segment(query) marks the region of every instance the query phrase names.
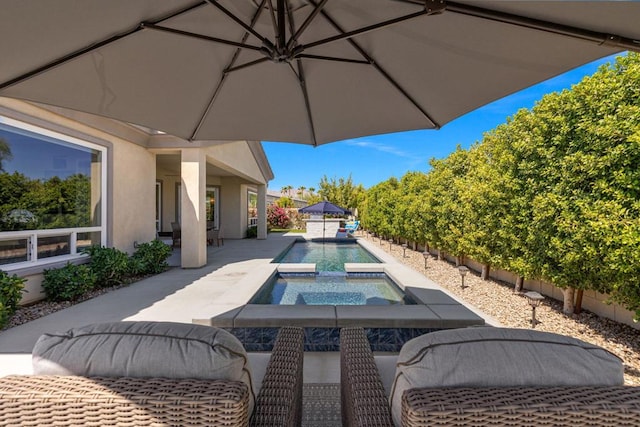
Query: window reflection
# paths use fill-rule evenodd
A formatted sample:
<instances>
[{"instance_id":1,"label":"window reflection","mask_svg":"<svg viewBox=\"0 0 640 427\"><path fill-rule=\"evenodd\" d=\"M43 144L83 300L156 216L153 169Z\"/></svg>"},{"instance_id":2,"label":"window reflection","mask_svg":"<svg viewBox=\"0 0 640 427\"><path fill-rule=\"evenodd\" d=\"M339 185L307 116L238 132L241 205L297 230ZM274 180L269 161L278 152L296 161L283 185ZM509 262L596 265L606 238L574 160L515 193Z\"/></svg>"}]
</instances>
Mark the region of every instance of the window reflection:
<instances>
[{"instance_id":1,"label":"window reflection","mask_svg":"<svg viewBox=\"0 0 640 427\"><path fill-rule=\"evenodd\" d=\"M39 237L37 241L37 257L40 259L64 255L68 255L71 253L70 248L70 238L69 234L64 236Z\"/></svg>"},{"instance_id":2,"label":"window reflection","mask_svg":"<svg viewBox=\"0 0 640 427\"><path fill-rule=\"evenodd\" d=\"M101 151L75 144L0 123L0 231L11 231L101 226Z\"/></svg>"},{"instance_id":3,"label":"window reflection","mask_svg":"<svg viewBox=\"0 0 640 427\"><path fill-rule=\"evenodd\" d=\"M28 239L13 239L9 240L0 240L0 265L23 262L28 260Z\"/></svg>"}]
</instances>

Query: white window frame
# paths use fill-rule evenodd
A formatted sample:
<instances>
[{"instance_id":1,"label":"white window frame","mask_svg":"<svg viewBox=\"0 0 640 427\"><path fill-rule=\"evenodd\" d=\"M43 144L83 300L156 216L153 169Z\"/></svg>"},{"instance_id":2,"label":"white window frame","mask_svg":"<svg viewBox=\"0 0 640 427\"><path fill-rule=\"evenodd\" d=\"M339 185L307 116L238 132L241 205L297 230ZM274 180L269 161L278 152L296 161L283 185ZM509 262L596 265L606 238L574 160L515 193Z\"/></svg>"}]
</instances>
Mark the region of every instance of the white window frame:
<instances>
[{"instance_id":1,"label":"white window frame","mask_svg":"<svg viewBox=\"0 0 640 427\"><path fill-rule=\"evenodd\" d=\"M100 226L54 229L46 229L0 232L0 240L28 239L27 248L29 260L21 262L0 265L0 269L8 272L25 268L66 261L86 256L77 252L77 234L87 232L100 232L100 246L106 246L107 238L107 207L108 203L107 184L107 173L108 167L107 148L103 146L58 132L6 117L0 115L0 124L22 129L30 132L66 142L101 152L101 195ZM37 257L37 237L60 236L66 236L70 236L70 254L39 259Z\"/></svg>"}]
</instances>

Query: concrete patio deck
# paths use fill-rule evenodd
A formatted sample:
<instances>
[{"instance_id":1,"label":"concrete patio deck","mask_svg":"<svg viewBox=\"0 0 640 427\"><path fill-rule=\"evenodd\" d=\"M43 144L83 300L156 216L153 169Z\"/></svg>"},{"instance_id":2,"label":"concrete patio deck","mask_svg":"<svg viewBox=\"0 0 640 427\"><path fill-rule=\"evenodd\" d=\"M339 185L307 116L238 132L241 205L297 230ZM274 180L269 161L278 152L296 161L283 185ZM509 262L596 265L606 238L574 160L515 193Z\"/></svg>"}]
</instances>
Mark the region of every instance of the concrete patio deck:
<instances>
[{"instance_id":1,"label":"concrete patio deck","mask_svg":"<svg viewBox=\"0 0 640 427\"><path fill-rule=\"evenodd\" d=\"M274 268L270 262L297 238L302 235L273 233L265 240L226 240L222 247L208 247L208 262L206 266L198 269L172 268L166 272L140 281L25 324L0 332L0 376L31 373L31 350L42 333L61 331L91 323L142 320L190 323L195 319L204 319L228 312L245 304L254 292L241 285L253 276L268 276ZM328 352L305 355L305 382L339 382L338 353ZM369 249L379 258L393 267L394 272L409 278L414 283L428 281L426 288L444 290L417 272L401 264L384 252L373 247ZM484 318L487 324L497 325L496 321L475 309L466 305L474 313ZM173 261L179 256L179 251L175 249Z\"/></svg>"}]
</instances>

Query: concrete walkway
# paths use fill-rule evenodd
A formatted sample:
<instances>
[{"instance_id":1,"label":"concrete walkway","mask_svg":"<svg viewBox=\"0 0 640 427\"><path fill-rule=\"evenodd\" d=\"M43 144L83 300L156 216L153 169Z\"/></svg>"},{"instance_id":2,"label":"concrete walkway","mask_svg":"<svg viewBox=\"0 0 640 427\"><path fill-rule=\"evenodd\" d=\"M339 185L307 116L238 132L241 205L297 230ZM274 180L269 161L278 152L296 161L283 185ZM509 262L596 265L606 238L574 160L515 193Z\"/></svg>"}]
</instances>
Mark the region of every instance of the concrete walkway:
<instances>
[{"instance_id":1,"label":"concrete walkway","mask_svg":"<svg viewBox=\"0 0 640 427\"><path fill-rule=\"evenodd\" d=\"M200 269L183 269L175 267L164 273L154 276L19 326L0 332L0 377L12 374L31 374L31 351L36 341L43 333L58 332L93 323L134 320L167 321L191 323L193 319L206 319L232 310L245 304L275 268L271 261L296 239L305 235L272 233L266 240L225 240L223 247L208 247L208 264ZM339 359L337 353L328 353L305 354L305 382L339 382ZM424 288L439 289L455 298L445 290L419 273L403 265L380 249L363 240L363 245L389 266L396 275L401 275L402 283L425 283ZM496 321L466 304L467 308L485 319L486 323L496 325ZM170 261L174 265L179 264L179 254L177 249Z\"/></svg>"},{"instance_id":2,"label":"concrete walkway","mask_svg":"<svg viewBox=\"0 0 640 427\"><path fill-rule=\"evenodd\" d=\"M250 272L255 272L265 267L299 235L274 233L265 240L225 240L223 247L208 247L208 261L207 266L197 269L172 268L167 272L154 276L19 326L0 332L0 376L31 373L31 351L36 341L43 333L64 331L71 328L93 323L133 320L169 321L191 323L193 318L204 318L219 314L244 304L248 300L238 301L242 297L234 294L234 286Z\"/></svg>"}]
</instances>

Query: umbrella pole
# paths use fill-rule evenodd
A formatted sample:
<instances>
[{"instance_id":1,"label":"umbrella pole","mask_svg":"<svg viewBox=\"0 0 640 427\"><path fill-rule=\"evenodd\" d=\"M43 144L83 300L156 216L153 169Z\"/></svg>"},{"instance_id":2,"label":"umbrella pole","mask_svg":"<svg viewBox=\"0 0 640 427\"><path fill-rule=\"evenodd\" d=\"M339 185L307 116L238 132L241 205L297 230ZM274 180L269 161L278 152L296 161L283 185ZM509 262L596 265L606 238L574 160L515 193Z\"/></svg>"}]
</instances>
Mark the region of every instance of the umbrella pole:
<instances>
[{"instance_id":1,"label":"umbrella pole","mask_svg":"<svg viewBox=\"0 0 640 427\"><path fill-rule=\"evenodd\" d=\"M326 219L323 213L323 246L325 242L325 239L326 223Z\"/></svg>"}]
</instances>

